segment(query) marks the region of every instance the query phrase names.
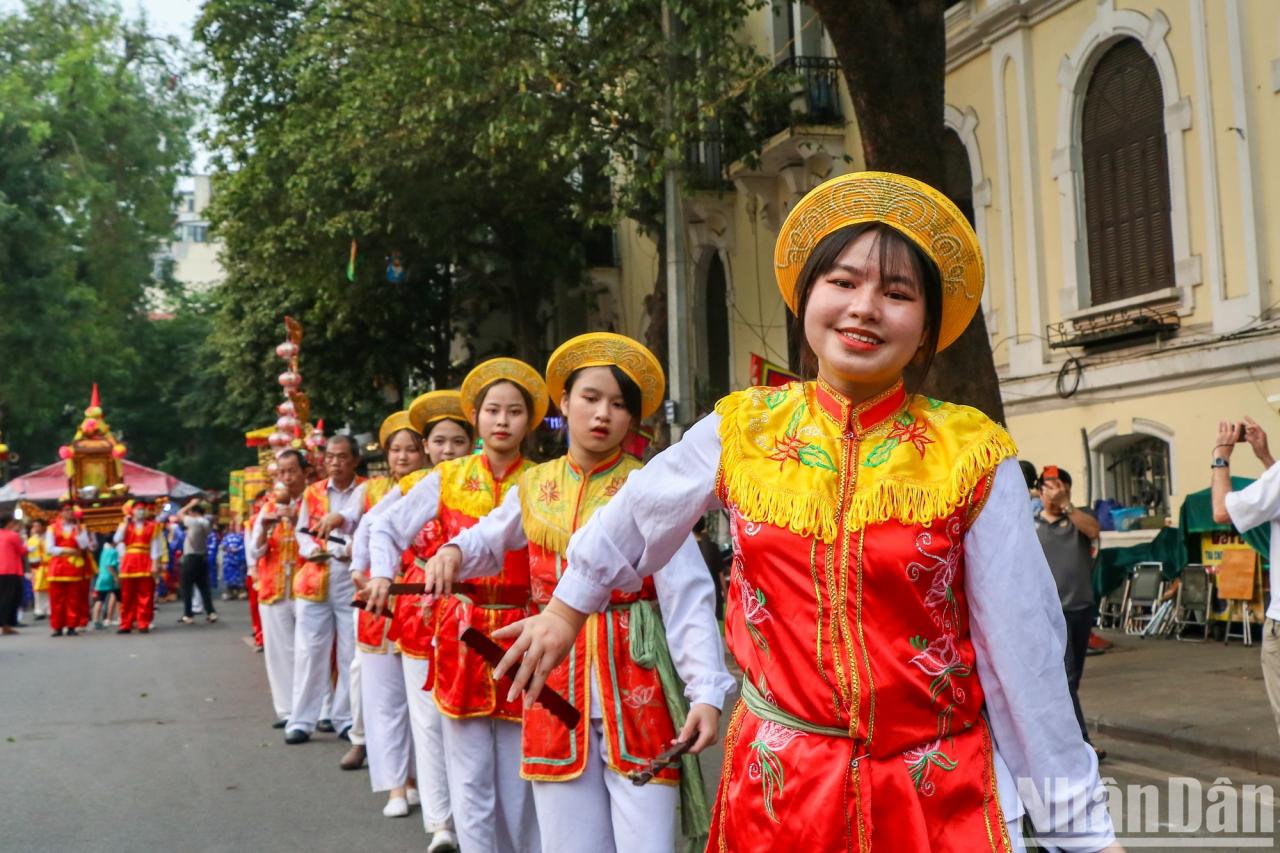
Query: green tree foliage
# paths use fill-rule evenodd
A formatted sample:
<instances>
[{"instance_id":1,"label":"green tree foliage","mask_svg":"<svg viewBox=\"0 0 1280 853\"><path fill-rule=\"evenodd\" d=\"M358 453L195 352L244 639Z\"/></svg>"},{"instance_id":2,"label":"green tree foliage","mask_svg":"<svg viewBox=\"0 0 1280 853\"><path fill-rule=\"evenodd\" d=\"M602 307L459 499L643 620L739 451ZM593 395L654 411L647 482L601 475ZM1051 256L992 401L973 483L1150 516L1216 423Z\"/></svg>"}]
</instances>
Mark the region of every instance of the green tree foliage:
<instances>
[{"instance_id":1,"label":"green tree foliage","mask_svg":"<svg viewBox=\"0 0 1280 853\"><path fill-rule=\"evenodd\" d=\"M214 213L229 270L213 337L232 418L265 417L279 393L272 381L280 363L270 355L285 312L299 317L306 330L302 366L305 386L330 422L374 423L397 395L430 379L443 383L460 378L450 345L456 335L488 343L474 357L507 351L539 363L556 337L574 333L585 310L588 232L592 226L631 215L660 237L663 150L702 137L715 116L750 90L763 60L733 37L753 3L712 0L672 4L683 25L678 53L667 50L658 0L530 0L499 2L492 0L208 0L196 31L208 54L208 71L221 87L215 148L226 152ZM698 72L678 75L673 122L664 125L664 87L672 69L696 67ZM399 285L385 281L383 258L395 250L402 254L409 277ZM359 240L361 258L354 283L344 277L351 239Z\"/></svg>"},{"instance_id":2,"label":"green tree foliage","mask_svg":"<svg viewBox=\"0 0 1280 853\"><path fill-rule=\"evenodd\" d=\"M100 382L113 426L124 428L137 460L154 465L168 449L133 440L133 425L152 421L182 422L155 378L168 362L154 337L163 331L147 319L145 304L157 250L172 228L174 187L189 154L188 137L192 123L192 97L180 78L181 58L175 44L149 35L142 23L123 20L117 8L101 0L29 0L19 9L0 14L0 305L0 420L7 442L31 464L54 459L55 447L69 439L94 381ZM124 399L127 388L145 408L110 410L110 399Z\"/></svg>"}]
</instances>

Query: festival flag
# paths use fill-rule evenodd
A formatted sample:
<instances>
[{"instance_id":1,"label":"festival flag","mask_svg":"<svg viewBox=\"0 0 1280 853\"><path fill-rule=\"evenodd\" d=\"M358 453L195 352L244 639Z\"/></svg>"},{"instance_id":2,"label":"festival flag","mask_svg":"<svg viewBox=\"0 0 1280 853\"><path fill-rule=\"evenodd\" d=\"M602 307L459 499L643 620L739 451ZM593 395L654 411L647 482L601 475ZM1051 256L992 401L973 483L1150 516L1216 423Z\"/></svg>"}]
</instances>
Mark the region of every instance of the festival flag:
<instances>
[{"instance_id":1,"label":"festival flag","mask_svg":"<svg viewBox=\"0 0 1280 853\"><path fill-rule=\"evenodd\" d=\"M349 260L346 275L349 282L354 282L356 274L357 246L357 242L354 238L351 243Z\"/></svg>"}]
</instances>

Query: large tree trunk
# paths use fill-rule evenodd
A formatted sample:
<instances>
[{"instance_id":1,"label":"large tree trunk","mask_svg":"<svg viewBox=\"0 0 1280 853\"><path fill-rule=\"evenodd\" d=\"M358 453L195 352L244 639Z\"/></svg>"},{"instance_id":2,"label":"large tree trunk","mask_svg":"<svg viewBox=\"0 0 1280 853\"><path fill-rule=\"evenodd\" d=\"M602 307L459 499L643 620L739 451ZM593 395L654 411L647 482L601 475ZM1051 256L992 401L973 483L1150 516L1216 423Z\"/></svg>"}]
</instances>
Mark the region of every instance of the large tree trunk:
<instances>
[{"instance_id":1,"label":"large tree trunk","mask_svg":"<svg viewBox=\"0 0 1280 853\"><path fill-rule=\"evenodd\" d=\"M848 86L855 111L867 169L902 173L937 187L943 186L943 150L946 54L943 0L809 0L830 34ZM980 309L964 334L935 360L925 388L934 396L976 407L1000 422L1005 417L984 317Z\"/></svg>"}]
</instances>

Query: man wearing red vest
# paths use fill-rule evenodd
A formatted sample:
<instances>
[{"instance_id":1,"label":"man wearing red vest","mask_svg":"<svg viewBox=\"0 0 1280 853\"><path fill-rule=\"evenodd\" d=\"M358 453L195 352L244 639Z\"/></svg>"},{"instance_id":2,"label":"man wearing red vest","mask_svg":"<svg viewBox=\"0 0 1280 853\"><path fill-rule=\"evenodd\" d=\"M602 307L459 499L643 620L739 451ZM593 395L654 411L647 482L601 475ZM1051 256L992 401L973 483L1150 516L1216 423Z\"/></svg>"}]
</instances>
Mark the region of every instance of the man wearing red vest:
<instances>
[{"instance_id":1,"label":"man wearing red vest","mask_svg":"<svg viewBox=\"0 0 1280 853\"><path fill-rule=\"evenodd\" d=\"M80 510L69 500L63 500L60 517L51 524L46 534L46 551L51 557L48 572L52 636L75 635L80 624L81 610L88 611L87 594L84 585L92 542L89 532L79 524ZM83 596L84 601L77 605L77 596Z\"/></svg>"},{"instance_id":2,"label":"man wearing red vest","mask_svg":"<svg viewBox=\"0 0 1280 853\"><path fill-rule=\"evenodd\" d=\"M318 723L329 684L331 653L336 644L337 683L334 688L330 718L340 737L347 740L352 720L348 677L354 653L354 612L350 604L356 592L349 571L351 538L356 526L347 517L360 518L355 505L362 496L356 492L363 479L355 474L360 455L356 442L348 435L334 435L327 443L325 461L329 476L308 486L304 494L298 518L298 550L302 563L293 580L296 625L292 712L286 730L286 744L306 743ZM312 535L312 529L323 532L333 531L343 542Z\"/></svg>"},{"instance_id":3,"label":"man wearing red vest","mask_svg":"<svg viewBox=\"0 0 1280 853\"><path fill-rule=\"evenodd\" d=\"M126 518L117 529L113 540L124 549L119 571L121 594L121 623L116 633L127 634L136 626L141 633L149 633L154 615L154 599L156 580L158 576L160 555L164 547L164 540L159 524L148 519L145 505L129 500L124 507Z\"/></svg>"},{"instance_id":4,"label":"man wearing red vest","mask_svg":"<svg viewBox=\"0 0 1280 853\"><path fill-rule=\"evenodd\" d=\"M274 728L283 728L291 714L293 687L295 618L291 592L292 577L297 564L296 522L299 503L306 484L306 459L297 450L288 450L277 456L278 482L254 519L245 549L251 582L256 588L262 627L267 674L277 719Z\"/></svg>"}]
</instances>

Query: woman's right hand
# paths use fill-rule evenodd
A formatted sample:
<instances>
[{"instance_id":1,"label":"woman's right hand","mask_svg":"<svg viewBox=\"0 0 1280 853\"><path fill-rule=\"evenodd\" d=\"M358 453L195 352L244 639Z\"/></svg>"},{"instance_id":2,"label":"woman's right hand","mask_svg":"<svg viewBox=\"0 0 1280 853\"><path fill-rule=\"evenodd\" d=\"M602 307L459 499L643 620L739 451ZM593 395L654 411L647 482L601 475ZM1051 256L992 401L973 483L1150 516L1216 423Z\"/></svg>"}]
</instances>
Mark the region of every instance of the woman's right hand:
<instances>
[{"instance_id":1,"label":"woman's right hand","mask_svg":"<svg viewBox=\"0 0 1280 853\"><path fill-rule=\"evenodd\" d=\"M435 597L441 597L451 592L454 583L461 568L463 559L461 550L456 545L444 545L428 561L425 568L425 595Z\"/></svg>"},{"instance_id":2,"label":"woman's right hand","mask_svg":"<svg viewBox=\"0 0 1280 853\"><path fill-rule=\"evenodd\" d=\"M364 609L371 613L381 615L386 610L389 597L390 579L375 577L370 579L362 591L367 603Z\"/></svg>"}]
</instances>

